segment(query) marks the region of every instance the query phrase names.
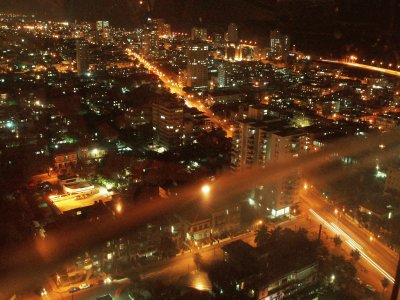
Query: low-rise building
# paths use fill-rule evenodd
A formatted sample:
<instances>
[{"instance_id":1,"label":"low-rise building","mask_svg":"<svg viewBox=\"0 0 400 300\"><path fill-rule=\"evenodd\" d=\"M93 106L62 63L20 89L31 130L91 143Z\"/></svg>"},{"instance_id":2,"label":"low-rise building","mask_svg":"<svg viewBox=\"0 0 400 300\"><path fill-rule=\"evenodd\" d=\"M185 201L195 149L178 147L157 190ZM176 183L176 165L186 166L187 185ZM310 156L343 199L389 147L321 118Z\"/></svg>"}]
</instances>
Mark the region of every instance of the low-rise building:
<instances>
[{"instance_id":1,"label":"low-rise building","mask_svg":"<svg viewBox=\"0 0 400 300\"><path fill-rule=\"evenodd\" d=\"M207 103L210 107L211 106L215 104L227 104L236 102L240 102L244 99L245 95L239 91L235 89L217 89L210 92L207 99Z\"/></svg>"}]
</instances>

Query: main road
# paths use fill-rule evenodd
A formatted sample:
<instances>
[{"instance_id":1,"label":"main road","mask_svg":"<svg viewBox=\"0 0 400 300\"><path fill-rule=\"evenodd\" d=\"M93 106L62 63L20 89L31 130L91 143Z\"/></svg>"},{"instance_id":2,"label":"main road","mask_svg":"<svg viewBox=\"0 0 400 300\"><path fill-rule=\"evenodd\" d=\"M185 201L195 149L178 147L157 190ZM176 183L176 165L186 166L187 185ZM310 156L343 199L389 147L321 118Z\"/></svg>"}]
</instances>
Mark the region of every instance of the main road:
<instances>
[{"instance_id":1,"label":"main road","mask_svg":"<svg viewBox=\"0 0 400 300\"><path fill-rule=\"evenodd\" d=\"M313 187L306 190L301 191L299 195L301 202L301 206L307 211L310 216L324 227L326 232L332 236L339 235L348 250L357 249L361 255L360 263L363 267L362 270L368 270L368 278L375 283L376 289L381 287L376 283L385 277L393 284L398 258L398 254L380 241L378 238L373 235L345 213L341 207L336 207L332 204L328 203L321 193Z\"/></svg>"},{"instance_id":2,"label":"main road","mask_svg":"<svg viewBox=\"0 0 400 300\"><path fill-rule=\"evenodd\" d=\"M338 60L321 59L318 61L331 63L335 64L339 64L356 68L372 71L382 73L393 76L400 77L400 72L398 71L393 70L374 66L368 65L353 62Z\"/></svg>"},{"instance_id":3,"label":"main road","mask_svg":"<svg viewBox=\"0 0 400 300\"><path fill-rule=\"evenodd\" d=\"M171 75L166 74L161 71L154 65L153 65L142 56L137 53L133 52L129 49L127 49L128 55L133 57L139 61L147 70L154 74L158 76L163 83L165 87L169 89L171 92L176 94L184 99L186 105L190 107L194 107L205 114L209 118L211 122L217 126L222 128L226 133L227 137L232 137L233 127L226 122L218 117L208 108L204 105L200 99L196 98L192 95L187 94L182 88L174 79Z\"/></svg>"}]
</instances>

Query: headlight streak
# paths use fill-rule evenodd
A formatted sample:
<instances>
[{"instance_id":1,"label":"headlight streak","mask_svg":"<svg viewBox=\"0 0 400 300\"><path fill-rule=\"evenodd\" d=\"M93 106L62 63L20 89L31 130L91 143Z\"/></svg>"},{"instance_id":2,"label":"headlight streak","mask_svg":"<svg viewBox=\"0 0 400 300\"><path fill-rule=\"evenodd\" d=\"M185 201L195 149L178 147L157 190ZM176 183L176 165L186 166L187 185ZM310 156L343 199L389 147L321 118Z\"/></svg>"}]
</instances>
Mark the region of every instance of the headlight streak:
<instances>
[{"instance_id":1,"label":"headlight streak","mask_svg":"<svg viewBox=\"0 0 400 300\"><path fill-rule=\"evenodd\" d=\"M362 250L363 248L341 229L335 224L331 223L329 223L318 214L312 209L308 210L323 224L329 229L335 233L335 234L343 236L346 240L346 244L348 244L352 249L357 250L359 251L362 258L363 258L371 265L390 281L392 283L394 283L394 278L381 267L374 261Z\"/></svg>"}]
</instances>

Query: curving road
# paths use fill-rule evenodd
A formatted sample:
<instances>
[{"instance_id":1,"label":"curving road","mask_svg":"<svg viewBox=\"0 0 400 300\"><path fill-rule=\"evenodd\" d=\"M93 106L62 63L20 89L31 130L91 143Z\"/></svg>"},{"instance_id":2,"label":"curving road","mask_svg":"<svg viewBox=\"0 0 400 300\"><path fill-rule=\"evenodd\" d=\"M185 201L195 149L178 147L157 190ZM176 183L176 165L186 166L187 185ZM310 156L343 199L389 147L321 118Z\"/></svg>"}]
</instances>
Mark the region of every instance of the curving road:
<instances>
[{"instance_id":1,"label":"curving road","mask_svg":"<svg viewBox=\"0 0 400 300\"><path fill-rule=\"evenodd\" d=\"M383 73L389 75L400 77L400 72L398 71L393 70L379 67L357 63L344 61L337 60L333 60L321 59L319 61L332 63L337 64L339 64L349 66L366 70L378 72Z\"/></svg>"}]
</instances>

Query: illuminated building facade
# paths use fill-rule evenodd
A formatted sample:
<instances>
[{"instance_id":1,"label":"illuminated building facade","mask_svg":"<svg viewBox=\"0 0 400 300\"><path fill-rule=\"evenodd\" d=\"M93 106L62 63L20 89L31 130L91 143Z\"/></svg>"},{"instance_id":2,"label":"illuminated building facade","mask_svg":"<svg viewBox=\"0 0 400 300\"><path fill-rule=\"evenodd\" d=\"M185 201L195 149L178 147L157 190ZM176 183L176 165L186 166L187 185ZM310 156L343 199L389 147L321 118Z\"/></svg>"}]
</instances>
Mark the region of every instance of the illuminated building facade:
<instances>
[{"instance_id":1,"label":"illuminated building facade","mask_svg":"<svg viewBox=\"0 0 400 300\"><path fill-rule=\"evenodd\" d=\"M208 84L208 45L205 43L197 42L193 42L188 45L187 54L187 86L194 88L207 88Z\"/></svg>"},{"instance_id":2,"label":"illuminated building facade","mask_svg":"<svg viewBox=\"0 0 400 300\"><path fill-rule=\"evenodd\" d=\"M149 57L150 58L156 58L158 57L159 47L159 30L158 28L161 22L160 19L154 19L148 18L146 23L145 24L143 29L142 50L143 54Z\"/></svg>"},{"instance_id":3,"label":"illuminated building facade","mask_svg":"<svg viewBox=\"0 0 400 300\"><path fill-rule=\"evenodd\" d=\"M311 142L305 131L291 127L284 121L277 119L272 119L266 120L260 109L253 109L248 119L240 121L237 129L233 137L233 144L231 158L232 169L242 171L255 166L267 167L269 163L283 161L298 157L300 153L306 152L309 148ZM276 217L289 213L290 207L294 202L297 194L299 181L299 172L295 170L288 175L277 179L274 183L267 186L260 186L253 191L252 197L264 205L271 216Z\"/></svg>"},{"instance_id":4,"label":"illuminated building facade","mask_svg":"<svg viewBox=\"0 0 400 300\"><path fill-rule=\"evenodd\" d=\"M206 41L207 39L207 29L205 28L197 27L193 27L191 31L191 39L195 41Z\"/></svg>"},{"instance_id":5,"label":"illuminated building facade","mask_svg":"<svg viewBox=\"0 0 400 300\"><path fill-rule=\"evenodd\" d=\"M158 144L166 149L170 149L178 146L182 144L183 126L183 106L174 99L169 99L161 98L154 101L152 106L153 110L153 130L155 134L155 139Z\"/></svg>"},{"instance_id":6,"label":"illuminated building facade","mask_svg":"<svg viewBox=\"0 0 400 300\"><path fill-rule=\"evenodd\" d=\"M100 21L96 21L96 27L97 31L100 31L105 30L109 28L109 21L99 20Z\"/></svg>"},{"instance_id":7,"label":"illuminated building facade","mask_svg":"<svg viewBox=\"0 0 400 300\"><path fill-rule=\"evenodd\" d=\"M274 30L270 32L270 44L269 42L270 50L270 55L272 58L276 58L281 57L281 59L285 58L286 55L290 49L290 40L288 35L283 34L278 30Z\"/></svg>"},{"instance_id":8,"label":"illuminated building facade","mask_svg":"<svg viewBox=\"0 0 400 300\"><path fill-rule=\"evenodd\" d=\"M83 75L87 73L89 69L89 47L87 41L82 39L78 39L76 42L76 58L77 70L79 75Z\"/></svg>"}]
</instances>

